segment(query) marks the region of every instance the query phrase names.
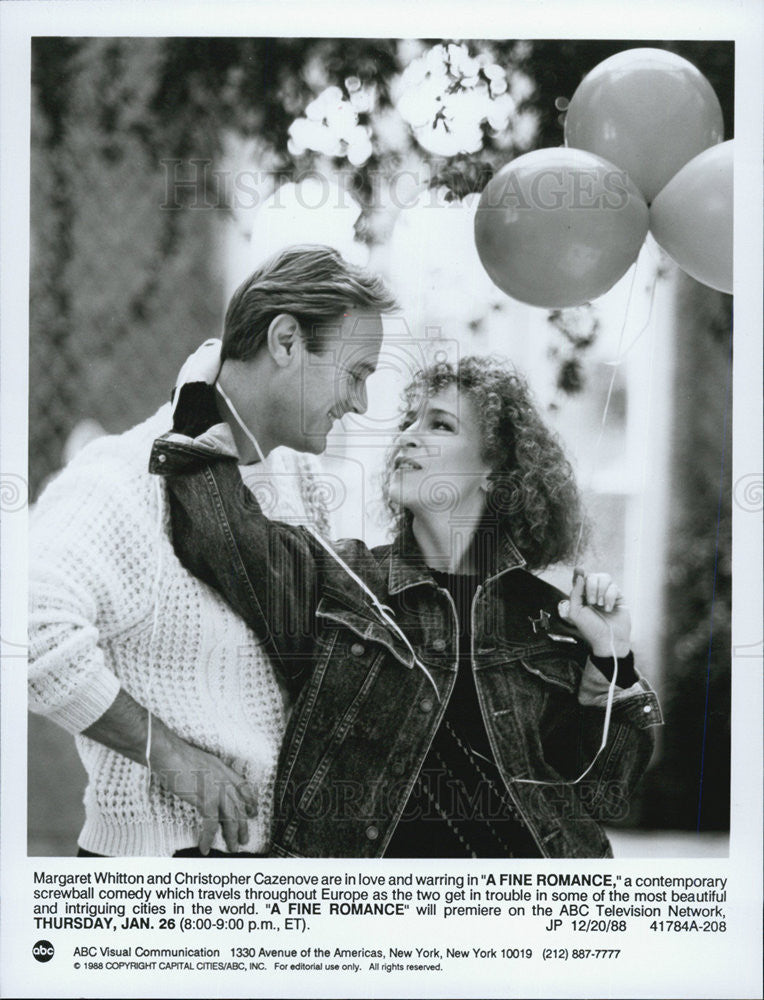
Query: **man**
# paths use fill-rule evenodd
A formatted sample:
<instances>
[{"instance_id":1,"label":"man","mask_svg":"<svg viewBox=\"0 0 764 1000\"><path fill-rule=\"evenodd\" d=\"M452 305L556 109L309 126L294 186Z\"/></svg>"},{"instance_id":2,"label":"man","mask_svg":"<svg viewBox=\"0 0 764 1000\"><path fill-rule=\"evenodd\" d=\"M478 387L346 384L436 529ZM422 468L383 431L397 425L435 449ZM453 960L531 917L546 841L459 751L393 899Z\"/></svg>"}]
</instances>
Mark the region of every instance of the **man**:
<instances>
[{"instance_id":1,"label":"man","mask_svg":"<svg viewBox=\"0 0 764 1000\"><path fill-rule=\"evenodd\" d=\"M254 635L220 598L184 569L173 552L166 495L158 480L147 472L152 441L169 427L170 411L165 408L122 435L97 440L75 458L41 496L32 518L30 576L30 707L73 732L90 781L85 796L86 820L79 839L80 855L169 855L198 851L264 853L268 844L273 779L285 723L287 696ZM381 315L395 304L380 279L348 264L327 246L291 247L264 264L235 292L226 314L221 350L210 341L185 365L174 399L174 427L204 430L210 440L234 444L243 464L257 462L279 445L318 454L335 419L366 410L365 381L376 365L381 342Z\"/></svg>"}]
</instances>

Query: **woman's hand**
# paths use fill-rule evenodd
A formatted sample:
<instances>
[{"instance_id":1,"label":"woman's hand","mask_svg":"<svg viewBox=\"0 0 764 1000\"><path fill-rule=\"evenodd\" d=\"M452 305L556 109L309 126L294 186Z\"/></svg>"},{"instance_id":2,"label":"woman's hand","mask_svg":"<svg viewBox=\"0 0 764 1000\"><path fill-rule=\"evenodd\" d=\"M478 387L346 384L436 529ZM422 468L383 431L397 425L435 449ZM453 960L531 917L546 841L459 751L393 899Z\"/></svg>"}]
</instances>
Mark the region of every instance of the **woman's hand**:
<instances>
[{"instance_id":1,"label":"woman's hand","mask_svg":"<svg viewBox=\"0 0 764 1000\"><path fill-rule=\"evenodd\" d=\"M621 593L608 573L586 573L578 568L574 572L573 584L568 601L561 601L559 608L560 616L574 625L591 647L593 654L598 657L616 656L620 658L626 656L630 649L630 639L631 621L629 612L623 601Z\"/></svg>"}]
</instances>

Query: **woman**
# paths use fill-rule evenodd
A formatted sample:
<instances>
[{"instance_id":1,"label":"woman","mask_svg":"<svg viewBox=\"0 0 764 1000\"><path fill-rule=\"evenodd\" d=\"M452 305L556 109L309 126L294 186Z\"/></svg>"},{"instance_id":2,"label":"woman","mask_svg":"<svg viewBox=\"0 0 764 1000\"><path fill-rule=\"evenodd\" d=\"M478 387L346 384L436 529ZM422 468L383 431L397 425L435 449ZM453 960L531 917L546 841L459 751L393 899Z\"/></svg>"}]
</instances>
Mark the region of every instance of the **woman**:
<instances>
[{"instance_id":1,"label":"woman","mask_svg":"<svg viewBox=\"0 0 764 1000\"><path fill-rule=\"evenodd\" d=\"M279 760L272 851L279 856L508 856L599 857L612 853L598 820L622 817L628 794L645 769L652 749L651 726L661 721L655 696L635 673L629 645L629 615L607 574L578 574L568 598L529 572L574 554L580 523L578 497L570 467L535 410L524 382L492 360L469 358L455 368L442 363L422 373L406 391L407 412L387 463L386 497L398 521L394 543L370 551L358 540L330 545L309 529L268 521L240 480L235 458L217 455L173 434L156 443L151 467L168 478L176 551L191 571L217 588L264 640L296 700Z\"/></svg>"}]
</instances>

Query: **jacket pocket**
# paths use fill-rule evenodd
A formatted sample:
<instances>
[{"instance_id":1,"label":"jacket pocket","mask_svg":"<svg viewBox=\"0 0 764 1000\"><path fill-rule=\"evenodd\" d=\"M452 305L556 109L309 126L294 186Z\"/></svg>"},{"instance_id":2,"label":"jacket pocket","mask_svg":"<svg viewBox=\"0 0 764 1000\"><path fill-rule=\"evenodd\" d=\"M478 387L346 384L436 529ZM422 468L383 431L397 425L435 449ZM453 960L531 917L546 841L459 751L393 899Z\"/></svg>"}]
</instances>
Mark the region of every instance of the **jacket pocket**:
<instances>
[{"instance_id":1,"label":"jacket pocket","mask_svg":"<svg viewBox=\"0 0 764 1000\"><path fill-rule=\"evenodd\" d=\"M576 662L568 657L562 656L555 656L555 650L550 650L547 645L536 647L531 647L523 651L522 655L518 657L517 661L525 671L538 677L547 683L555 685L573 694L578 688L580 678L580 670Z\"/></svg>"},{"instance_id":2,"label":"jacket pocket","mask_svg":"<svg viewBox=\"0 0 764 1000\"><path fill-rule=\"evenodd\" d=\"M321 598L315 612L316 617L327 623L333 623L339 628L347 629L365 642L372 642L384 647L405 666L410 668L414 666L414 657L412 652L395 632L384 624L365 608L352 607L327 596Z\"/></svg>"}]
</instances>

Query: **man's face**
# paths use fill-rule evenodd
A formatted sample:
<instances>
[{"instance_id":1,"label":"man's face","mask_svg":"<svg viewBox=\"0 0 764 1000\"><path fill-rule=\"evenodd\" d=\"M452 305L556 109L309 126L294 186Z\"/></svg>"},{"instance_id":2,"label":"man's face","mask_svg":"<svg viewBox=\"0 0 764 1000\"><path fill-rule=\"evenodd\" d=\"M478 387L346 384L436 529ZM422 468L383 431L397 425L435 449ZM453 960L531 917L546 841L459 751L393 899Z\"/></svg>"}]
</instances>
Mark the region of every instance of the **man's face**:
<instances>
[{"instance_id":1,"label":"man's face","mask_svg":"<svg viewBox=\"0 0 764 1000\"><path fill-rule=\"evenodd\" d=\"M350 412L361 414L367 410L366 380L376 368L382 341L382 323L379 314L350 310L322 331L321 353L312 354L305 349L303 341L300 345L300 364L295 367L295 392L300 394L292 401L289 437L296 442L290 446L298 450L319 454L325 450L327 437L334 423Z\"/></svg>"}]
</instances>

